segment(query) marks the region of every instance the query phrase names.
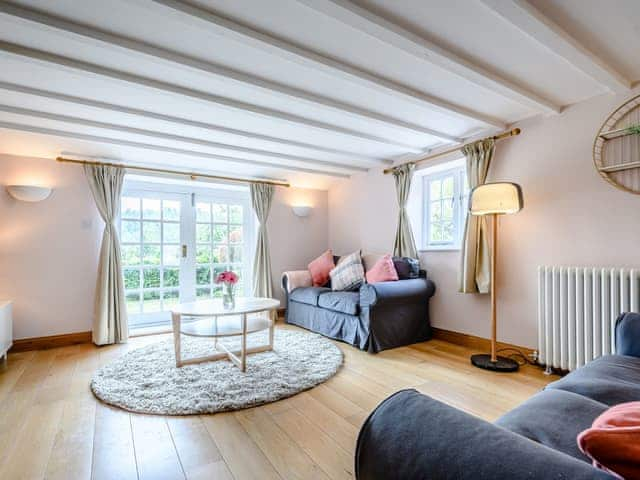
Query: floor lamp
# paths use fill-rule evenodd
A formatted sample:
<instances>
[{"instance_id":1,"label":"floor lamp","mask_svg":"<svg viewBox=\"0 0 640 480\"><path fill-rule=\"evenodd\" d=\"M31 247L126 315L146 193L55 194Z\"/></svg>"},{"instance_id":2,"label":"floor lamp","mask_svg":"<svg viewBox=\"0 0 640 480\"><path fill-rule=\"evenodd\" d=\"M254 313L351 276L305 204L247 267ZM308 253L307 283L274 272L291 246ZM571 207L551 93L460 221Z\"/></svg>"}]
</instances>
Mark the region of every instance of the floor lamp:
<instances>
[{"instance_id":1,"label":"floor lamp","mask_svg":"<svg viewBox=\"0 0 640 480\"><path fill-rule=\"evenodd\" d=\"M504 372L512 372L518 370L519 365L516 361L510 358L498 356L496 351L497 319L496 311L497 287L496 265L498 248L498 240L497 236L499 215L518 213L523 207L523 199L521 187L514 183L492 183L484 184L474 188L470 193L469 208L469 214L491 217L491 354L477 354L471 356L471 363L477 367L490 370Z\"/></svg>"}]
</instances>

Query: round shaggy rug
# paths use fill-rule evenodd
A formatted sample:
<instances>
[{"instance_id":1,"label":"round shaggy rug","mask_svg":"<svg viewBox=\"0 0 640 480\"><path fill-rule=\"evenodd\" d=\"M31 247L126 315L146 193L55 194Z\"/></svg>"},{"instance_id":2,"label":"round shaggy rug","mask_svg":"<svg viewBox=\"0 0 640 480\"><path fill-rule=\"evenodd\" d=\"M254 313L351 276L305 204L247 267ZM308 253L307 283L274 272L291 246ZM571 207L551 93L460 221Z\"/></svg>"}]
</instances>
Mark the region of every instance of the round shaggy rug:
<instances>
[{"instance_id":1,"label":"round shaggy rug","mask_svg":"<svg viewBox=\"0 0 640 480\"><path fill-rule=\"evenodd\" d=\"M323 382L335 374L342 364L342 352L326 338L316 334L278 329L275 333L274 350L247 355L247 370L244 374L228 360L213 361L176 368L173 341L170 339L134 350L99 369L94 375L90 388L98 398L107 403L133 412L172 415L199 414L241 409L275 401L295 394ZM183 336L182 344L183 358L196 357L212 353L213 339ZM266 344L266 332L259 332L248 336L247 346ZM226 346L234 348L240 345L238 337L224 340Z\"/></svg>"}]
</instances>

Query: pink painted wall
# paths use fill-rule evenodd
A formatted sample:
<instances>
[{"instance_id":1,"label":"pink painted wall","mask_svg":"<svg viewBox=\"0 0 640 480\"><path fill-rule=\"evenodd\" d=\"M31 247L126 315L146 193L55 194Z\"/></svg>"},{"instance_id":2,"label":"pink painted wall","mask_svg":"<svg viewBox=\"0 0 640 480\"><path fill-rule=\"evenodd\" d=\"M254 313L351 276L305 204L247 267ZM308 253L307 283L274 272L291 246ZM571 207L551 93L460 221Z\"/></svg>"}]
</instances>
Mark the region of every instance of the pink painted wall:
<instances>
[{"instance_id":1,"label":"pink painted wall","mask_svg":"<svg viewBox=\"0 0 640 480\"><path fill-rule=\"evenodd\" d=\"M328 248L328 192L320 190L296 188L277 188L268 221L268 230L271 252L272 275L274 292L274 296L282 301L284 296L280 286L280 279L283 271L305 269L310 261ZM307 217L303 218L295 216L292 210L292 205L304 205L313 207L311 214Z\"/></svg>"},{"instance_id":2,"label":"pink painted wall","mask_svg":"<svg viewBox=\"0 0 640 480\"><path fill-rule=\"evenodd\" d=\"M59 164L52 160L0 155L0 218L2 222L0 229L0 298L14 300L14 339L86 331L91 330L94 295L99 247L102 231L102 224L85 181L82 168ZM5 184L38 183L54 187L52 195L44 201L37 203L26 203L15 200L6 193Z\"/></svg>"},{"instance_id":3,"label":"pink painted wall","mask_svg":"<svg viewBox=\"0 0 640 480\"><path fill-rule=\"evenodd\" d=\"M640 93L638 87L634 93L624 96L604 96L567 108L561 115L530 120L517 125L524 131L520 136L500 143L489 176L489 181L513 181L522 185L525 201L524 211L502 219L500 230L499 283L499 339L530 347L536 347L537 286L536 269L541 264L617 266L640 266L640 197L616 189L603 180L594 168L591 150L595 134L608 114L628 98ZM397 212L393 179L377 170L356 176L329 189L329 242L335 249L347 251L360 247L366 250L391 251L393 244ZM459 252L422 252L421 261L437 285L437 292L431 305L432 323L438 327L485 337L489 336L489 305L487 296L458 294L457 287Z\"/></svg>"},{"instance_id":4,"label":"pink painted wall","mask_svg":"<svg viewBox=\"0 0 640 480\"><path fill-rule=\"evenodd\" d=\"M25 338L86 331L91 329L98 257L103 228L103 223L96 209L81 168L77 166L59 164L52 160L5 155L0 156L0 299L14 300L14 338ZM282 298L279 281L282 271L305 268L308 262L328 247L328 215L326 191L294 188L285 189L277 188L268 223L270 242L272 246L272 265L275 296ZM54 190L50 198L40 203L17 202L6 193L5 184L38 183L52 186ZM291 210L293 203L314 206L311 216L303 219L296 217Z\"/></svg>"}]
</instances>

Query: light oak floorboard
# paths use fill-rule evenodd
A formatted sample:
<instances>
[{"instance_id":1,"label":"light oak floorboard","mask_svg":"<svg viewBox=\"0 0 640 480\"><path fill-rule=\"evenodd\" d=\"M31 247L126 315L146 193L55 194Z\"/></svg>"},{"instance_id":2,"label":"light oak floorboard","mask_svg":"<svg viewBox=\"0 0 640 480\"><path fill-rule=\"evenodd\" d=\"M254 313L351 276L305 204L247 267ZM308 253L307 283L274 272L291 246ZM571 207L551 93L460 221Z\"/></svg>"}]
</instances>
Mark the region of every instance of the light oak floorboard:
<instances>
[{"instance_id":1,"label":"light oak floorboard","mask_svg":"<svg viewBox=\"0 0 640 480\"><path fill-rule=\"evenodd\" d=\"M60 427L57 433L47 467L46 474L47 480L86 479L91 477L91 470L95 422L96 402L84 400L66 400L64 404L64 409Z\"/></svg>"},{"instance_id":2,"label":"light oak floorboard","mask_svg":"<svg viewBox=\"0 0 640 480\"><path fill-rule=\"evenodd\" d=\"M92 479L97 480L133 480L138 478L135 453L131 427L130 413L110 407L98 402L96 406L95 430L93 450Z\"/></svg>"},{"instance_id":3,"label":"light oak floorboard","mask_svg":"<svg viewBox=\"0 0 640 480\"><path fill-rule=\"evenodd\" d=\"M214 415L202 417L207 429L218 446L232 474L236 480L247 480L259 478L264 480L281 478L265 454L255 443L236 418L233 413L222 413Z\"/></svg>"},{"instance_id":4,"label":"light oak floorboard","mask_svg":"<svg viewBox=\"0 0 640 480\"><path fill-rule=\"evenodd\" d=\"M138 474L140 480L184 480L185 476L165 418L161 416L132 414L131 422Z\"/></svg>"},{"instance_id":5,"label":"light oak floorboard","mask_svg":"<svg viewBox=\"0 0 640 480\"><path fill-rule=\"evenodd\" d=\"M281 476L286 479L297 479L304 480L309 479L328 480L327 476L299 446L279 426L269 413L263 409L255 408L236 413L235 416L256 444L262 450Z\"/></svg>"},{"instance_id":6,"label":"light oak floorboard","mask_svg":"<svg viewBox=\"0 0 640 480\"><path fill-rule=\"evenodd\" d=\"M338 374L317 387L280 401L245 410L211 415L174 417L133 414L101 403L91 393L89 384L96 369L133 349L166 339L170 334L132 338L128 344L99 347L87 344L42 351L9 354L8 368L0 368L0 478L44 480L81 479L110 480L166 479L208 480L299 479L353 479L353 455L359 429L372 410L388 396L403 388L413 388L474 415L491 421L531 396L557 377L545 377L539 367L525 366L516 374L500 375L478 369L469 364L470 349L438 340L434 340L373 355L335 341L344 354L344 363ZM279 329L300 330L293 326L278 324Z\"/></svg>"}]
</instances>

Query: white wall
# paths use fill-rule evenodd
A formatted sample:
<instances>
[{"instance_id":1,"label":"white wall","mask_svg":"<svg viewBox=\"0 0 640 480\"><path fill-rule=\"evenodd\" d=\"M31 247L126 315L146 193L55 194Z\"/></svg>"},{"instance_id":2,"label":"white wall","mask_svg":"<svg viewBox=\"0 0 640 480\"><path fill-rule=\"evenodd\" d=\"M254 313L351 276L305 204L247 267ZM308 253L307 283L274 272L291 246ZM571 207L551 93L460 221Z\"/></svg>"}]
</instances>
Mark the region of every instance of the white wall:
<instances>
[{"instance_id":1,"label":"white wall","mask_svg":"<svg viewBox=\"0 0 640 480\"><path fill-rule=\"evenodd\" d=\"M498 143L496 157L490 171L489 181L513 181L522 185L526 205L521 213L503 218L500 229L499 284L499 336L501 340L535 348L537 304L536 266L543 264L621 266L640 266L639 240L640 236L640 197L616 189L603 180L594 168L591 149L595 135L608 114L628 98L640 92L637 88L635 93L625 96L605 96L567 108L561 115L530 120L517 125L522 128L522 135ZM397 207L392 177L377 170L356 176L329 189L329 244L338 250L349 250L361 247L366 250L391 251L396 225ZM432 324L438 327L485 337L489 336L489 305L487 296L458 294L457 287L459 252L426 252L421 255L422 264L437 285L437 292L431 304Z\"/></svg>"},{"instance_id":2,"label":"white wall","mask_svg":"<svg viewBox=\"0 0 640 480\"><path fill-rule=\"evenodd\" d=\"M92 324L94 291L103 223L96 209L81 168L77 166L57 163L53 160L4 155L0 156L0 299L14 300L14 338L18 339L76 332L90 331ZM280 298L279 278L282 271L303 268L328 247L327 191L277 187L268 224L270 241L272 248L272 264L275 294ZM5 184L38 183L52 186L54 190L50 198L42 202L33 204L15 201L6 193ZM294 216L290 206L294 203L312 205L314 209L310 217L303 219Z\"/></svg>"},{"instance_id":3,"label":"white wall","mask_svg":"<svg viewBox=\"0 0 640 480\"><path fill-rule=\"evenodd\" d=\"M271 252L272 274L275 298L283 299L283 293L280 287L280 280L282 271L306 269L309 262L318 256L328 248L328 192L320 190L295 188L277 188L268 221L268 230ZM294 215L291 206L295 204L313 206L310 216L301 218Z\"/></svg>"},{"instance_id":4,"label":"white wall","mask_svg":"<svg viewBox=\"0 0 640 480\"><path fill-rule=\"evenodd\" d=\"M102 225L81 168L57 163L52 160L0 155L0 298L14 300L14 339L87 331L91 329L98 256ZM52 186L54 190L50 198L40 203L17 202L6 193L5 184L39 183Z\"/></svg>"}]
</instances>

